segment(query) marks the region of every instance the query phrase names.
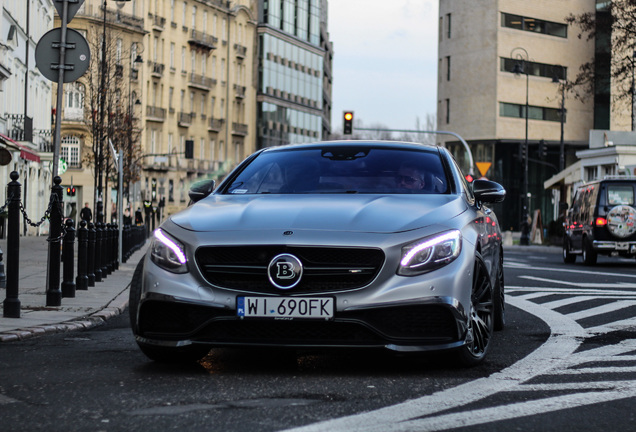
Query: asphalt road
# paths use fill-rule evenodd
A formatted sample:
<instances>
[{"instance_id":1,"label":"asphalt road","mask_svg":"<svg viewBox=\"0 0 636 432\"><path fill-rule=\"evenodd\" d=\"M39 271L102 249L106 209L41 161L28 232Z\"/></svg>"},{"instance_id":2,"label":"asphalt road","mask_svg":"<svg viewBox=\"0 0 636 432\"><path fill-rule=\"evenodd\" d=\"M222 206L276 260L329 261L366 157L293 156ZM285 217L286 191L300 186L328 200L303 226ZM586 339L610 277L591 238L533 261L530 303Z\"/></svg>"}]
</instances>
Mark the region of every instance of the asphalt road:
<instances>
[{"instance_id":1,"label":"asphalt road","mask_svg":"<svg viewBox=\"0 0 636 432\"><path fill-rule=\"evenodd\" d=\"M41 337L0 346L0 429L8 431L69 431L178 430L273 431L296 429L300 431L396 431L433 430L510 431L633 429L632 407L636 396L636 344L633 338L633 309L636 305L636 268L632 260L604 260L595 268L560 263L560 255L515 251L506 254L506 282L509 300L507 329L497 334L490 356L484 364L468 369L457 368L443 355L401 357L374 351L300 352L276 352L269 350L214 350L202 363L188 367L158 365L147 360L135 345L126 313L93 330Z\"/></svg>"}]
</instances>

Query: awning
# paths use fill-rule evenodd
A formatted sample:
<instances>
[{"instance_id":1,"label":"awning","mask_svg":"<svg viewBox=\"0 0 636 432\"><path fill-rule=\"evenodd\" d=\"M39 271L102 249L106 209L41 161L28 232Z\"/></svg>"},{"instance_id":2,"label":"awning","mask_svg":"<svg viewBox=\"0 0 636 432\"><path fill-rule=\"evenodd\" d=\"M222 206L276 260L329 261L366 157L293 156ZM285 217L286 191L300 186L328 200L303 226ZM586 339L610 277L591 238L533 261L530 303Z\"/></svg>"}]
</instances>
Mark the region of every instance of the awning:
<instances>
[{"instance_id":1,"label":"awning","mask_svg":"<svg viewBox=\"0 0 636 432\"><path fill-rule=\"evenodd\" d=\"M0 133L0 141L9 147L12 147L16 150L20 150L20 157L26 160L34 161L39 163L41 161L40 157L36 151L31 149L16 141Z\"/></svg>"}]
</instances>

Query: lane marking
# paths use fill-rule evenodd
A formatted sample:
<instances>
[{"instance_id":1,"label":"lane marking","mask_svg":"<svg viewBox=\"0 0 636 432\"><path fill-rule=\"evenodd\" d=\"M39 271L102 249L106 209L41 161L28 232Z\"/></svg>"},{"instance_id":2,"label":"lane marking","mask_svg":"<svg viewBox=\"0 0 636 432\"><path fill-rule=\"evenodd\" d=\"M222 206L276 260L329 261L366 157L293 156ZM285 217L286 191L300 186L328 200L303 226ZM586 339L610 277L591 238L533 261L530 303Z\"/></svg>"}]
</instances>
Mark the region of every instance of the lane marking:
<instances>
[{"instance_id":1,"label":"lane marking","mask_svg":"<svg viewBox=\"0 0 636 432\"><path fill-rule=\"evenodd\" d=\"M573 313L565 314L570 318L575 320L579 320L599 315L605 314L605 313L618 311L636 305L636 301L618 301L610 303L604 305L587 309Z\"/></svg>"},{"instance_id":2,"label":"lane marking","mask_svg":"<svg viewBox=\"0 0 636 432\"><path fill-rule=\"evenodd\" d=\"M560 314L528 301L512 297L507 303L534 315L546 323L552 331L547 341L527 356L507 368L488 377L468 382L458 386L395 405L371 411L291 429L288 431L301 432L342 432L365 431L377 429L386 432L401 430L399 423L441 411L462 406L512 388L529 379L555 368L578 348L586 333L580 325Z\"/></svg>"}]
</instances>

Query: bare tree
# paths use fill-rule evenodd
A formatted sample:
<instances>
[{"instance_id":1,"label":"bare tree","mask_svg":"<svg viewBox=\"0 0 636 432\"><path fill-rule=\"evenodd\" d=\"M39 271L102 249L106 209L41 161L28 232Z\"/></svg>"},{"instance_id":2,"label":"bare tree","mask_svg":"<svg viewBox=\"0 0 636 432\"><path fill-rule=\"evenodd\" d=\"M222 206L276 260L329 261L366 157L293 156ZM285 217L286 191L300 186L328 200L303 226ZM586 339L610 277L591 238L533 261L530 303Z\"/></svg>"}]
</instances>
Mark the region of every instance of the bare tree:
<instances>
[{"instance_id":1,"label":"bare tree","mask_svg":"<svg viewBox=\"0 0 636 432\"><path fill-rule=\"evenodd\" d=\"M605 46L607 50L604 54L597 51L597 60L606 56L611 65L609 73L605 75L596 68L594 59L583 64L575 77L566 83L566 89L572 93L579 99L583 100L588 96L594 94L595 89L605 88L609 94L610 81L622 83L631 82L635 64L636 40L636 0L611 0L597 6L597 10L576 15L571 13L566 19L569 24L577 26L580 30L578 38L596 39L600 42L597 46ZM612 86L612 95L615 102L630 100L634 91L631 85ZM605 28L610 33L598 31Z\"/></svg>"}]
</instances>

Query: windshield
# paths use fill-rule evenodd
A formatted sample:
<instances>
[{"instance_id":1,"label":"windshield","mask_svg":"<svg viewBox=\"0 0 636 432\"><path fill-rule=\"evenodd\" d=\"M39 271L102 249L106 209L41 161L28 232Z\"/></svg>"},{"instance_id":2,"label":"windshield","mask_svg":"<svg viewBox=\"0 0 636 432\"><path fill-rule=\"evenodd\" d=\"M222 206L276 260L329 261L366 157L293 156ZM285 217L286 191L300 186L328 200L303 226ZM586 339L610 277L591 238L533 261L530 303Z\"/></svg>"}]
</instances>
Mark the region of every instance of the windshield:
<instances>
[{"instance_id":1,"label":"windshield","mask_svg":"<svg viewBox=\"0 0 636 432\"><path fill-rule=\"evenodd\" d=\"M439 152L426 149L421 151L377 148L347 147L325 147L327 148L297 149L286 151L264 152L253 160L223 192L230 194L318 194L333 193L400 194L442 194L449 193L448 182Z\"/></svg>"}]
</instances>

